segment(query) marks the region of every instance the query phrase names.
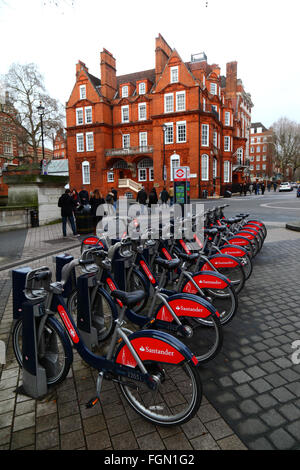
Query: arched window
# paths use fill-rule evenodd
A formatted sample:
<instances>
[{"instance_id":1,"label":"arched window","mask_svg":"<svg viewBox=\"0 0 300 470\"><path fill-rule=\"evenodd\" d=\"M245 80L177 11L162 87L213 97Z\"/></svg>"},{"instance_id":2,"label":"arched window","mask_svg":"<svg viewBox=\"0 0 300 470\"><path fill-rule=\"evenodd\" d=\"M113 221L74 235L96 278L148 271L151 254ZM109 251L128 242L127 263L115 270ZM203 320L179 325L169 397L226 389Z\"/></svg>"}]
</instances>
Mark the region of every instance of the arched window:
<instances>
[{"instance_id":1,"label":"arched window","mask_svg":"<svg viewBox=\"0 0 300 470\"><path fill-rule=\"evenodd\" d=\"M83 161L82 164L82 184L85 185L89 185L90 183L90 165L88 161Z\"/></svg>"},{"instance_id":2,"label":"arched window","mask_svg":"<svg viewBox=\"0 0 300 470\"><path fill-rule=\"evenodd\" d=\"M175 154L171 155L170 166L170 180L173 181L173 177L175 168L179 167L180 165L180 156L178 154L174 153Z\"/></svg>"},{"instance_id":3,"label":"arched window","mask_svg":"<svg viewBox=\"0 0 300 470\"><path fill-rule=\"evenodd\" d=\"M153 160L150 158L144 158L137 164L138 170L138 180L139 182L148 181L153 181L154 179L153 164Z\"/></svg>"},{"instance_id":4,"label":"arched window","mask_svg":"<svg viewBox=\"0 0 300 470\"><path fill-rule=\"evenodd\" d=\"M203 154L201 158L201 177L202 181L208 181L209 179L209 157L207 154Z\"/></svg>"},{"instance_id":5,"label":"arched window","mask_svg":"<svg viewBox=\"0 0 300 470\"><path fill-rule=\"evenodd\" d=\"M118 159L118 161L114 163L113 168L116 169L128 169L128 165L125 161L120 159L119 161Z\"/></svg>"}]
</instances>

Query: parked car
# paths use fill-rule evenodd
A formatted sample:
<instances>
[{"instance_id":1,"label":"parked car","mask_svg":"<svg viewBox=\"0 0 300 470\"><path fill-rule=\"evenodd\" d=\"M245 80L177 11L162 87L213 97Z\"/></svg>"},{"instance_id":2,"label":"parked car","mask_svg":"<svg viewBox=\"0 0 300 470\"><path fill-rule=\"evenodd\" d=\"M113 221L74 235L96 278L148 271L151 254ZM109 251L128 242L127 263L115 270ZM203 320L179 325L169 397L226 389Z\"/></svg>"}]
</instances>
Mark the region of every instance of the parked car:
<instances>
[{"instance_id":1,"label":"parked car","mask_svg":"<svg viewBox=\"0 0 300 470\"><path fill-rule=\"evenodd\" d=\"M282 182L284 183L281 183L279 188L279 192L286 191L293 191L293 185L292 187L291 183L287 182Z\"/></svg>"},{"instance_id":2,"label":"parked car","mask_svg":"<svg viewBox=\"0 0 300 470\"><path fill-rule=\"evenodd\" d=\"M296 182L292 182L291 184L293 188L298 188L298 183Z\"/></svg>"}]
</instances>

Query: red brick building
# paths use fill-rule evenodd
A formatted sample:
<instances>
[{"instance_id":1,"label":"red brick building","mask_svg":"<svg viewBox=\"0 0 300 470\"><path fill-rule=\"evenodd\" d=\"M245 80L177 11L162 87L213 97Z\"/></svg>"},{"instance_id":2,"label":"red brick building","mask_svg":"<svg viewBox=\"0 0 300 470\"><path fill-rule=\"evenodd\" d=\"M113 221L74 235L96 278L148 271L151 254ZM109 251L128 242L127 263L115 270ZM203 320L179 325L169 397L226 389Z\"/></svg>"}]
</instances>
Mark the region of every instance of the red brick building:
<instances>
[{"instance_id":1,"label":"red brick building","mask_svg":"<svg viewBox=\"0 0 300 470\"><path fill-rule=\"evenodd\" d=\"M177 51L169 46L160 34L155 43L155 68L121 76L116 75L116 59L104 48L100 55L100 79L90 74L85 64L80 60L76 66L76 81L66 107L68 157L71 187L79 188L84 184L88 190L98 188L105 194L114 186L119 192L133 198L142 183L148 191L154 186L160 191L163 186L163 161L166 167L166 186L172 184L173 169L177 166L189 166L191 175L191 198L198 198L204 189L210 194L220 194L234 182L245 181L249 148L247 141L251 122L251 96L245 92L242 82L237 77L237 62L227 64L226 77L222 76L218 64L209 65L204 53L193 55L190 62L183 62Z\"/></svg>"},{"instance_id":2,"label":"red brick building","mask_svg":"<svg viewBox=\"0 0 300 470\"><path fill-rule=\"evenodd\" d=\"M57 133L54 139L53 148L53 159L67 159L67 143L66 136L63 130L62 130L58 132Z\"/></svg>"}]
</instances>

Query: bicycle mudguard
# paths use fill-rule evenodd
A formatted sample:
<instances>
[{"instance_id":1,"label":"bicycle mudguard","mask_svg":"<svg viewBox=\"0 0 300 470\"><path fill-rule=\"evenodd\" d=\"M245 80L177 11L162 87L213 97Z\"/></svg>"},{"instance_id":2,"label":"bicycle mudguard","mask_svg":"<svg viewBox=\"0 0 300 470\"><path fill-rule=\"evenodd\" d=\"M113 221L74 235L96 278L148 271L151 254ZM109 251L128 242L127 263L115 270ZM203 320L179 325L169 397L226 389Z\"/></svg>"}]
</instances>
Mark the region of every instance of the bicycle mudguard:
<instances>
[{"instance_id":1,"label":"bicycle mudguard","mask_svg":"<svg viewBox=\"0 0 300 470\"><path fill-rule=\"evenodd\" d=\"M256 236L252 233L248 231L243 230L239 230L241 231L237 232L236 236L240 236L240 235L248 239L249 240L253 240L255 237Z\"/></svg>"},{"instance_id":2,"label":"bicycle mudguard","mask_svg":"<svg viewBox=\"0 0 300 470\"><path fill-rule=\"evenodd\" d=\"M250 245L249 244L250 242L248 238L247 238L242 235L237 235L230 237L227 239L227 243L231 245L244 246ZM226 245L226 242L223 244Z\"/></svg>"},{"instance_id":3,"label":"bicycle mudguard","mask_svg":"<svg viewBox=\"0 0 300 470\"><path fill-rule=\"evenodd\" d=\"M229 268L236 267L242 263L235 257L231 255L217 254L208 258L210 263L217 269L222 268ZM202 265L201 271L212 271L213 269L207 261L203 266Z\"/></svg>"},{"instance_id":4,"label":"bicycle mudguard","mask_svg":"<svg viewBox=\"0 0 300 470\"><path fill-rule=\"evenodd\" d=\"M171 364L180 364L186 361L192 361L195 365L199 364L196 358L193 354L181 341L167 333L156 330L142 330L131 334L131 335L127 337L141 361L147 361ZM122 341L117 350L115 356L115 363L134 368L137 366L136 360L133 356L127 345Z\"/></svg>"},{"instance_id":5,"label":"bicycle mudguard","mask_svg":"<svg viewBox=\"0 0 300 470\"><path fill-rule=\"evenodd\" d=\"M193 274L193 279L196 283L201 289L209 288L212 289L223 289L231 285L230 280L223 275L217 272L213 271L200 271L200 272ZM186 293L196 294L198 291L194 284L190 281L187 281L183 287L181 292Z\"/></svg>"},{"instance_id":6,"label":"bicycle mudguard","mask_svg":"<svg viewBox=\"0 0 300 470\"><path fill-rule=\"evenodd\" d=\"M264 227L264 224L262 222L255 220L247 220L247 223L253 223L259 226L260 227Z\"/></svg>"},{"instance_id":7,"label":"bicycle mudguard","mask_svg":"<svg viewBox=\"0 0 300 470\"><path fill-rule=\"evenodd\" d=\"M254 230L257 232L255 233L260 233L261 231L259 226L253 223L254 224L247 224L249 223L246 224L242 226L242 230L246 229L248 230L251 229L249 230Z\"/></svg>"},{"instance_id":8,"label":"bicycle mudguard","mask_svg":"<svg viewBox=\"0 0 300 470\"><path fill-rule=\"evenodd\" d=\"M179 294L175 294L169 297L167 301L170 306L175 313L178 318L185 317L206 318L213 314L219 315L217 311L214 306L204 299L199 297L199 298L189 294L190 293L183 293ZM174 317L164 304L160 304L157 309L154 316L155 320L159 320L169 322L174 322Z\"/></svg>"},{"instance_id":9,"label":"bicycle mudguard","mask_svg":"<svg viewBox=\"0 0 300 470\"><path fill-rule=\"evenodd\" d=\"M243 257L248 254L247 250L239 246L231 245L228 245L220 247L219 248L222 254L225 254L230 255L236 257Z\"/></svg>"},{"instance_id":10,"label":"bicycle mudguard","mask_svg":"<svg viewBox=\"0 0 300 470\"><path fill-rule=\"evenodd\" d=\"M107 245L106 247L104 243L99 237L92 235L89 236L82 240L81 247L81 252L83 252L83 250L88 248L92 246L97 246L102 247L105 249L107 249Z\"/></svg>"}]
</instances>

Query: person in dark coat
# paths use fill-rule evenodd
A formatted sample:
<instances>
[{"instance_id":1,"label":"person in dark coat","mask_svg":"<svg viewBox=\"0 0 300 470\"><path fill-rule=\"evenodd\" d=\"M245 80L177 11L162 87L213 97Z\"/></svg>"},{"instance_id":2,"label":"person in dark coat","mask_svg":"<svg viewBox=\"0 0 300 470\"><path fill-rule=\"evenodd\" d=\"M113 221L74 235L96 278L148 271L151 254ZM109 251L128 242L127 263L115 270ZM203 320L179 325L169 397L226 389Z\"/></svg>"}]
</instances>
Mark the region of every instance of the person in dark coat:
<instances>
[{"instance_id":1,"label":"person in dark coat","mask_svg":"<svg viewBox=\"0 0 300 470\"><path fill-rule=\"evenodd\" d=\"M265 190L265 185L263 182L261 185L262 196L264 194Z\"/></svg>"},{"instance_id":2,"label":"person in dark coat","mask_svg":"<svg viewBox=\"0 0 300 470\"><path fill-rule=\"evenodd\" d=\"M71 196L71 192L70 189L66 189L64 194L60 196L60 197L58 201L58 207L62 208L61 209L62 223L63 238L67 236L66 231L66 227L68 219L69 220L73 233L74 236L79 236L77 233L76 229L75 224L73 213L76 207L76 204Z\"/></svg>"},{"instance_id":3,"label":"person in dark coat","mask_svg":"<svg viewBox=\"0 0 300 470\"><path fill-rule=\"evenodd\" d=\"M87 205L89 202L89 195L87 190L83 187L82 186L80 193L79 191L79 196L82 207L83 206Z\"/></svg>"},{"instance_id":4,"label":"person in dark coat","mask_svg":"<svg viewBox=\"0 0 300 470\"><path fill-rule=\"evenodd\" d=\"M162 204L167 204L167 203L169 199L169 194L165 187L164 187L160 194L160 197Z\"/></svg>"},{"instance_id":5,"label":"person in dark coat","mask_svg":"<svg viewBox=\"0 0 300 470\"><path fill-rule=\"evenodd\" d=\"M99 221L102 220L102 216L97 216L97 210L99 206L100 205L105 203L105 199L102 196L98 189L95 189L93 193L93 195L90 199L91 211L91 215L92 215L94 219L94 223L93 223L95 231L96 231L96 228Z\"/></svg>"},{"instance_id":6,"label":"person in dark coat","mask_svg":"<svg viewBox=\"0 0 300 470\"><path fill-rule=\"evenodd\" d=\"M141 191L138 191L136 200L138 204L139 204L142 206L141 209L142 214L144 214L144 210L147 202L147 197L148 197L146 192L144 188L144 186L142 186L140 190Z\"/></svg>"},{"instance_id":7,"label":"person in dark coat","mask_svg":"<svg viewBox=\"0 0 300 470\"><path fill-rule=\"evenodd\" d=\"M149 195L148 206L150 209L152 205L156 205L158 203L158 199L157 194L155 188L154 188L150 191Z\"/></svg>"}]
</instances>

